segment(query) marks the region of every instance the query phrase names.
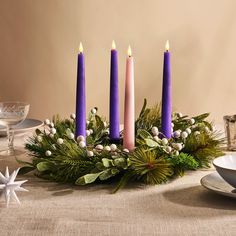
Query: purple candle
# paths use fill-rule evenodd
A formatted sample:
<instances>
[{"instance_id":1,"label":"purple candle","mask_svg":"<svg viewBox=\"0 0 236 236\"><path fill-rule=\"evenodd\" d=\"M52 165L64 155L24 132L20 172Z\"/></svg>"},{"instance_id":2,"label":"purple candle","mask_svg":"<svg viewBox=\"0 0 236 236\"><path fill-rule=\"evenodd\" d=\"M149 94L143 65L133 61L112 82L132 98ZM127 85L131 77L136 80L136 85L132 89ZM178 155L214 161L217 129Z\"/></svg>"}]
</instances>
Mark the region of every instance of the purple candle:
<instances>
[{"instance_id":1,"label":"purple candle","mask_svg":"<svg viewBox=\"0 0 236 236\"><path fill-rule=\"evenodd\" d=\"M118 53L116 49L115 43L113 40L112 45L111 55L110 74L110 112L109 116L110 126L109 131L110 135L110 139L113 141L118 141L120 137L120 123L119 118L120 120L119 113L119 95L118 76Z\"/></svg>"},{"instance_id":2,"label":"purple candle","mask_svg":"<svg viewBox=\"0 0 236 236\"><path fill-rule=\"evenodd\" d=\"M167 40L166 45L166 51L164 52L164 56L163 75L163 79L162 98L162 108L161 127L163 135L167 138L171 138L171 134L172 128L171 124L172 104L172 96L171 75L170 58L169 47L169 43Z\"/></svg>"},{"instance_id":3,"label":"purple candle","mask_svg":"<svg viewBox=\"0 0 236 236\"><path fill-rule=\"evenodd\" d=\"M77 81L76 100L76 129L75 133L76 137L80 136L81 134L84 138L86 135L86 109L85 90L85 67L84 60L83 47L81 43L80 42L78 58L77 77Z\"/></svg>"}]
</instances>

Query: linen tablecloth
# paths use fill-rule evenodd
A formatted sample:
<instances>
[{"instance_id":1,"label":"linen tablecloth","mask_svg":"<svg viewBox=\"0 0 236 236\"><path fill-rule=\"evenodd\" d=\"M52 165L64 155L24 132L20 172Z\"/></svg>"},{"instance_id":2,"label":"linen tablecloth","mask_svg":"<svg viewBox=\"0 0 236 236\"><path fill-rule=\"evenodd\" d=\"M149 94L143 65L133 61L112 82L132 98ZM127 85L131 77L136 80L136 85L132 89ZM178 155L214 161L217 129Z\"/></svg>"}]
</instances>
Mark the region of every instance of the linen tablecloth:
<instances>
[{"instance_id":1,"label":"linen tablecloth","mask_svg":"<svg viewBox=\"0 0 236 236\"><path fill-rule=\"evenodd\" d=\"M7 209L3 197L0 200L0 236L11 235L47 235L51 236L56 235L94 235L98 236L133 235L145 236L156 235L236 235L236 200L214 194L203 188L200 184L200 179L205 175L214 171L214 169L189 172L183 177L176 179L166 184L155 186L149 186L131 185L115 194L110 194L115 185L98 185L83 187L54 183L39 179L30 174L23 176L18 176L18 179L29 179L23 186L30 192L16 192L21 201L21 206L12 203ZM4 157L0 162L0 170L4 172L7 165L13 170L19 166L13 158ZM16 144L22 148L26 137L21 137L16 138ZM5 145L2 138L0 140L1 148ZM24 154L18 158L27 159L27 155Z\"/></svg>"}]
</instances>

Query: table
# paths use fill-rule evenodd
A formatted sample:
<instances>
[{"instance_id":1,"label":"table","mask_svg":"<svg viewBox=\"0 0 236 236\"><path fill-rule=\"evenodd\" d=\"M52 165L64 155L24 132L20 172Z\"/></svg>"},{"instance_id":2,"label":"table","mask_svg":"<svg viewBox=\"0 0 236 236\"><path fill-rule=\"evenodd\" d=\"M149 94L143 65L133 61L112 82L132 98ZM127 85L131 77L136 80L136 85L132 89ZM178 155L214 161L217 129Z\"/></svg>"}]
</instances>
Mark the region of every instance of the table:
<instances>
[{"instance_id":1,"label":"table","mask_svg":"<svg viewBox=\"0 0 236 236\"><path fill-rule=\"evenodd\" d=\"M140 236L163 235L225 235L236 235L236 201L232 199L214 194L203 188L200 184L200 179L205 175L214 171L213 168L209 170L205 170L189 172L182 178L178 178L169 183L158 186L148 186L132 185L120 191L116 194L110 194L115 185L100 185L84 187L53 183L37 178L30 174L23 176L19 176L18 179L28 179L29 181L23 185L30 192L18 192L18 196L21 201L22 205L11 204L7 209L3 199L0 200L0 236L11 235L26 235L35 236L41 235L48 236L59 235L106 236L127 235L131 236L136 235ZM18 165L15 160L10 158L4 158L0 162L0 170L3 171L7 164L13 171ZM24 137L18 137L16 143L23 148ZM20 158L27 159L27 155L24 155ZM0 145L4 142L0 139Z\"/></svg>"}]
</instances>

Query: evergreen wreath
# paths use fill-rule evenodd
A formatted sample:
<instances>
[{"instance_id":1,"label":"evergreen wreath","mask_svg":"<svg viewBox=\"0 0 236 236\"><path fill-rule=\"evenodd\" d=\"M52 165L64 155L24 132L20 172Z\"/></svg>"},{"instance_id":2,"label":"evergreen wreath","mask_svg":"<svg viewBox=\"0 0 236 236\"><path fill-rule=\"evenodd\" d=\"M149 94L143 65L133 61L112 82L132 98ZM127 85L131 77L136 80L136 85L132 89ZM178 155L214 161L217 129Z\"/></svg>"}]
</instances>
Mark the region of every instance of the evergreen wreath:
<instances>
[{"instance_id":1,"label":"evergreen wreath","mask_svg":"<svg viewBox=\"0 0 236 236\"><path fill-rule=\"evenodd\" d=\"M97 182L107 182L107 180L118 180L117 186L114 190L114 192L126 185L129 181L143 182L147 184L160 184L167 181L172 178L183 175L186 170L195 170L201 168L208 168L213 158L223 155L221 149L221 145L224 140L219 138L219 133L213 130L212 124L205 119L210 115L207 113L193 117L184 116L180 113L173 113L172 118L173 135L170 139L166 139L159 131L161 121L160 106L156 106L152 108L147 108L147 102L145 98L143 107L138 118L135 123L136 139L136 147L134 151L123 149L122 144L112 144L109 138L109 127L104 119L97 114L97 108L92 109L87 120L87 130L86 145L84 138L80 135L76 140L74 135L75 127L75 114L71 115L70 119L61 119L57 116L53 117L53 121L45 120L44 130L37 129L34 136L29 139L25 146L32 158L30 162L17 160L25 165L19 170L23 174L32 171L39 177L47 179L52 181L74 183L77 185L85 185ZM122 141L122 131L121 133L121 143Z\"/></svg>"}]
</instances>

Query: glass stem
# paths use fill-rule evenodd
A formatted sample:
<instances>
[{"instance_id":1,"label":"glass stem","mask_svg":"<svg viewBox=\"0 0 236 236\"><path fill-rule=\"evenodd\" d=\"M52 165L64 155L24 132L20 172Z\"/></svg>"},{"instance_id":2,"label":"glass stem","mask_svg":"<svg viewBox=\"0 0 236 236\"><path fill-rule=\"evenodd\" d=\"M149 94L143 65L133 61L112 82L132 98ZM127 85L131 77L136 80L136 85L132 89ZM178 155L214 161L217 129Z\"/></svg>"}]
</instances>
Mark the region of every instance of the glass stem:
<instances>
[{"instance_id":1,"label":"glass stem","mask_svg":"<svg viewBox=\"0 0 236 236\"><path fill-rule=\"evenodd\" d=\"M7 126L7 130L8 146L8 152L10 155L14 154L14 145L13 147L14 139L14 131L15 130L11 129L11 127Z\"/></svg>"}]
</instances>

